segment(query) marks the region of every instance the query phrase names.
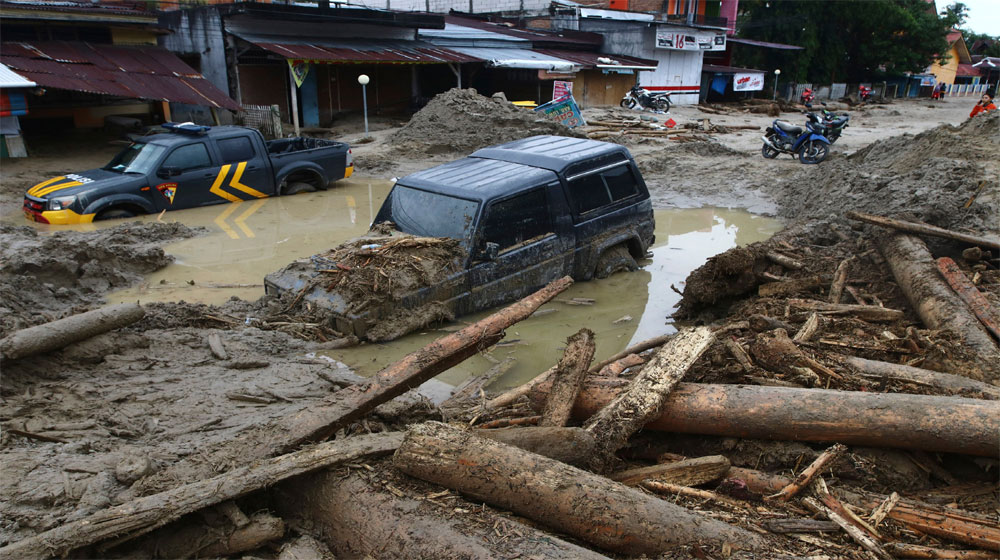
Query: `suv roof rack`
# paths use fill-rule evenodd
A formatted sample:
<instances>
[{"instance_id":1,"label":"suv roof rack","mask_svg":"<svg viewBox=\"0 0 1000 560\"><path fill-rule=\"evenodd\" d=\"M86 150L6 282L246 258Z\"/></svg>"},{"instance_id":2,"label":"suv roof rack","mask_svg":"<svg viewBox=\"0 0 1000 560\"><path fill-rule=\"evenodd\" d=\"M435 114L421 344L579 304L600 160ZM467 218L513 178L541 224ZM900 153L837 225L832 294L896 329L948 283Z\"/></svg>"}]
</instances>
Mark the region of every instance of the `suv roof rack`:
<instances>
[{"instance_id":1,"label":"suv roof rack","mask_svg":"<svg viewBox=\"0 0 1000 560\"><path fill-rule=\"evenodd\" d=\"M208 126L197 125L192 122L185 122L181 123L175 122L166 122L159 126L170 132L180 133L194 135L202 135L207 133L212 128Z\"/></svg>"}]
</instances>

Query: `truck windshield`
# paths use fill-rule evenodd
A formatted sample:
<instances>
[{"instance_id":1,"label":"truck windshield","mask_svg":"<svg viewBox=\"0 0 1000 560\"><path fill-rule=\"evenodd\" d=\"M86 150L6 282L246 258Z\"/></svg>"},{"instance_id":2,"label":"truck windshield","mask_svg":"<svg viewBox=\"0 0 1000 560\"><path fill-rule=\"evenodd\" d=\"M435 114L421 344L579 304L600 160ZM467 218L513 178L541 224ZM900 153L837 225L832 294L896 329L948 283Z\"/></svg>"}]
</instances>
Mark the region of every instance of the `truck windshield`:
<instances>
[{"instance_id":1,"label":"truck windshield","mask_svg":"<svg viewBox=\"0 0 1000 560\"><path fill-rule=\"evenodd\" d=\"M147 174L152 171L158 160L167 148L154 144L136 142L126 148L112 159L103 169L119 173L138 173Z\"/></svg>"},{"instance_id":2,"label":"truck windshield","mask_svg":"<svg viewBox=\"0 0 1000 560\"><path fill-rule=\"evenodd\" d=\"M448 237L466 241L470 236L472 225L478 206L478 202L420 190L396 184L382 206L376 218L375 223L390 221L394 223L400 231L415 235L433 237Z\"/></svg>"}]
</instances>

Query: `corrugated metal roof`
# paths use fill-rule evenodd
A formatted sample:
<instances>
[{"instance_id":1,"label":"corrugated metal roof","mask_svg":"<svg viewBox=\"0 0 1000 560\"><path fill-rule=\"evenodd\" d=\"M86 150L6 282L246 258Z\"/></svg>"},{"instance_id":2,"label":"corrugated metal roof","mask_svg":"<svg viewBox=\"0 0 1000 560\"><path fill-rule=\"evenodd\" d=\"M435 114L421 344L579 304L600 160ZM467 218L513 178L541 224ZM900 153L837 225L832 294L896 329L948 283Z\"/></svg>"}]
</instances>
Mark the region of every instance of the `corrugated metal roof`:
<instances>
[{"instance_id":1,"label":"corrugated metal roof","mask_svg":"<svg viewBox=\"0 0 1000 560\"><path fill-rule=\"evenodd\" d=\"M630 68L639 68L653 70L657 67L659 61L621 55L615 55L593 52L556 49L533 49L534 51L561 59L570 61L585 69L598 68L613 68L617 67Z\"/></svg>"},{"instance_id":2,"label":"corrugated metal roof","mask_svg":"<svg viewBox=\"0 0 1000 560\"><path fill-rule=\"evenodd\" d=\"M454 50L478 60L486 61L489 65L497 67L554 70L568 72L578 69L579 65L567 60L544 54L535 50L512 48L453 47Z\"/></svg>"},{"instance_id":3,"label":"corrugated metal roof","mask_svg":"<svg viewBox=\"0 0 1000 560\"><path fill-rule=\"evenodd\" d=\"M754 40L750 39L730 37L727 40L731 42L748 45L781 50L803 50L803 47L793 45L769 42Z\"/></svg>"},{"instance_id":4,"label":"corrugated metal roof","mask_svg":"<svg viewBox=\"0 0 1000 560\"><path fill-rule=\"evenodd\" d=\"M36 83L29 80L18 74L5 65L0 63L0 88L12 88L33 87L37 85Z\"/></svg>"},{"instance_id":5,"label":"corrugated metal roof","mask_svg":"<svg viewBox=\"0 0 1000 560\"><path fill-rule=\"evenodd\" d=\"M959 63L956 73L956 76L970 77L975 76L979 76L980 74L979 68L974 66L971 64L967 64Z\"/></svg>"},{"instance_id":6,"label":"corrugated metal roof","mask_svg":"<svg viewBox=\"0 0 1000 560\"><path fill-rule=\"evenodd\" d=\"M368 63L433 63L472 62L478 59L451 50L420 41L388 40L326 40L311 37L299 39L263 36L241 32L234 32L237 36L257 46L288 59L339 62Z\"/></svg>"},{"instance_id":7,"label":"corrugated metal roof","mask_svg":"<svg viewBox=\"0 0 1000 560\"><path fill-rule=\"evenodd\" d=\"M21 42L3 43L0 47L0 61L41 86L62 89L131 98L167 101L239 110L238 104L167 50L153 46L125 47L65 41L67 42Z\"/></svg>"},{"instance_id":8,"label":"corrugated metal roof","mask_svg":"<svg viewBox=\"0 0 1000 560\"><path fill-rule=\"evenodd\" d=\"M765 73L765 70L752 69L736 67L717 65L703 64L702 68L702 72L707 72L723 74L748 73Z\"/></svg>"},{"instance_id":9,"label":"corrugated metal roof","mask_svg":"<svg viewBox=\"0 0 1000 560\"><path fill-rule=\"evenodd\" d=\"M551 46L555 44L600 46L603 41L602 36L596 33L567 30L530 29L514 27L508 24L491 22L470 16L448 15L444 17L447 24L453 24L481 30L514 38L530 41L534 44Z\"/></svg>"}]
</instances>

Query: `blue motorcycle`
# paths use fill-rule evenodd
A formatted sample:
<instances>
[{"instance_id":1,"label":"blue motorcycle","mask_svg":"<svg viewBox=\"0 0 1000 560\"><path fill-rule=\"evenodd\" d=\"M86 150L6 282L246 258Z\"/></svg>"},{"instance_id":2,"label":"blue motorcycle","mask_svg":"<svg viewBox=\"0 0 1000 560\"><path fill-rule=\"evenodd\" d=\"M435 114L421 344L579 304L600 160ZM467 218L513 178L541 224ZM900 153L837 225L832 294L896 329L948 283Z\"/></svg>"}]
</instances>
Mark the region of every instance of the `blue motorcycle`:
<instances>
[{"instance_id":1,"label":"blue motorcycle","mask_svg":"<svg viewBox=\"0 0 1000 560\"><path fill-rule=\"evenodd\" d=\"M769 159L774 158L781 153L787 153L798 157L800 162L804 164L818 164L825 160L829 153L830 140L824 136L824 124L816 122L807 122L805 128L794 125L786 121L776 119L771 127L766 128L763 138L762 156Z\"/></svg>"}]
</instances>

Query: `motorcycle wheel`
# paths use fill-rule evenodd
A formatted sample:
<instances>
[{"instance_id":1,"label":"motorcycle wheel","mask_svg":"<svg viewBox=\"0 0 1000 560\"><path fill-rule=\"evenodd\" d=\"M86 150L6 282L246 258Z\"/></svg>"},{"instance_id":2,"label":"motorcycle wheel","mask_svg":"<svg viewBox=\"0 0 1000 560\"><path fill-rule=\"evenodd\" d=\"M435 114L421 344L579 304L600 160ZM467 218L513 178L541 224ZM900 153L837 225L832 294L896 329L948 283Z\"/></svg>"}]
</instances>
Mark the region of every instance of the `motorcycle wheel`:
<instances>
[{"instance_id":1,"label":"motorcycle wheel","mask_svg":"<svg viewBox=\"0 0 1000 560\"><path fill-rule=\"evenodd\" d=\"M661 97L656 99L656 109L663 112L669 112L671 104L669 100Z\"/></svg>"},{"instance_id":2,"label":"motorcycle wheel","mask_svg":"<svg viewBox=\"0 0 1000 560\"><path fill-rule=\"evenodd\" d=\"M825 160L829 152L829 147L825 143L813 140L808 140L800 148L798 153L801 164L818 164Z\"/></svg>"},{"instance_id":3,"label":"motorcycle wheel","mask_svg":"<svg viewBox=\"0 0 1000 560\"><path fill-rule=\"evenodd\" d=\"M762 153L763 157L768 159L772 159L778 156L780 152L766 143L762 145Z\"/></svg>"},{"instance_id":4,"label":"motorcycle wheel","mask_svg":"<svg viewBox=\"0 0 1000 560\"><path fill-rule=\"evenodd\" d=\"M629 109L633 109L636 105L636 101L631 98L623 98L620 103L621 107Z\"/></svg>"}]
</instances>

